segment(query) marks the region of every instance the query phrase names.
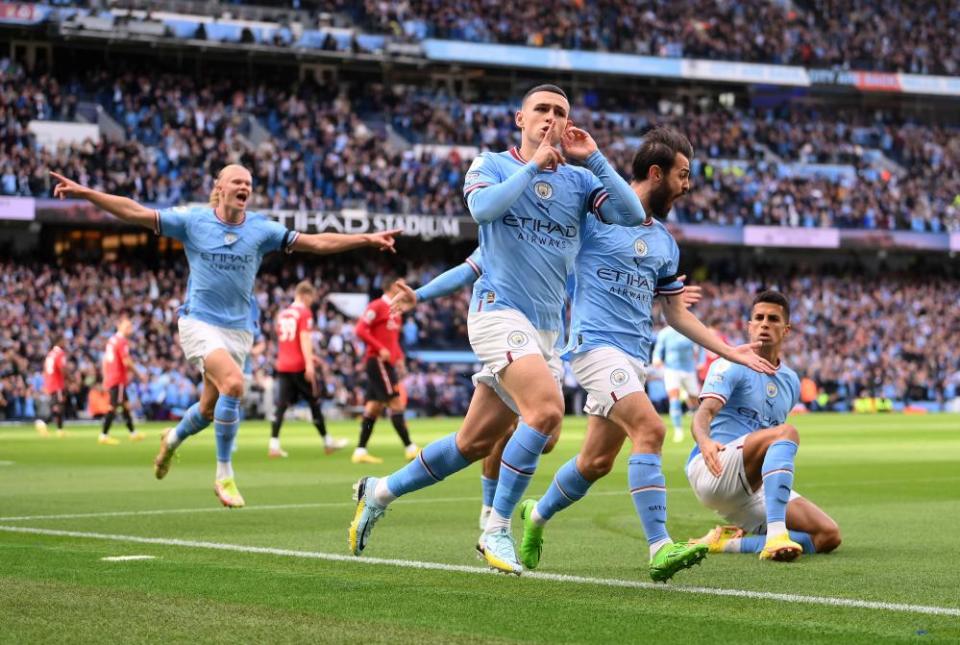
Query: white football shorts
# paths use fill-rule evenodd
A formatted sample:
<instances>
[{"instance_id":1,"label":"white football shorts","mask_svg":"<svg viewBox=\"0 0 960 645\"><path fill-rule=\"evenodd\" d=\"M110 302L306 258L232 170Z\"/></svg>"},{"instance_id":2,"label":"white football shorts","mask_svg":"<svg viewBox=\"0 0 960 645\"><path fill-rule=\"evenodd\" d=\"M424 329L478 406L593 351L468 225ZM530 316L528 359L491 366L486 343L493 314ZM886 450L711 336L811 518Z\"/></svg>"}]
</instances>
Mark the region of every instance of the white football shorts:
<instances>
[{"instance_id":1,"label":"white football shorts","mask_svg":"<svg viewBox=\"0 0 960 645\"><path fill-rule=\"evenodd\" d=\"M744 468L743 455L743 444L749 435L744 435L724 445L725 449L718 454L722 469L720 477L715 477L708 468L702 455L698 454L686 467L687 477L698 500L705 506L715 511L729 523L744 529L747 533L758 534L766 534L766 511L763 485L755 492L751 490ZM801 497L797 492L791 491L790 500Z\"/></svg>"},{"instance_id":2,"label":"white football shorts","mask_svg":"<svg viewBox=\"0 0 960 645\"><path fill-rule=\"evenodd\" d=\"M204 359L217 349L225 349L242 370L247 356L250 352L253 344L253 336L249 331L223 328L195 319L181 317L178 321L179 338L181 347L187 360L197 365L202 374Z\"/></svg>"},{"instance_id":3,"label":"white football shorts","mask_svg":"<svg viewBox=\"0 0 960 645\"><path fill-rule=\"evenodd\" d=\"M516 310L496 310L480 312L470 312L468 318L468 333L471 347L484 367L472 377L475 385L482 383L492 388L509 408L519 415L518 406L502 386L501 375L508 365L522 357L529 355L540 355L546 361L559 389L562 382L563 368L559 353L555 346L559 333L554 331L536 330L525 316Z\"/></svg>"},{"instance_id":4,"label":"white football shorts","mask_svg":"<svg viewBox=\"0 0 960 645\"><path fill-rule=\"evenodd\" d=\"M615 347L599 347L572 356L571 366L578 381L588 394L584 409L585 414L603 417L607 417L615 403L631 393L643 392L646 378L646 370L643 361L630 356Z\"/></svg>"},{"instance_id":5,"label":"white football shorts","mask_svg":"<svg viewBox=\"0 0 960 645\"><path fill-rule=\"evenodd\" d=\"M665 366L663 376L664 384L665 388L668 392L672 390L681 390L686 391L687 395L695 398L699 396L700 388L696 373L672 369Z\"/></svg>"}]
</instances>

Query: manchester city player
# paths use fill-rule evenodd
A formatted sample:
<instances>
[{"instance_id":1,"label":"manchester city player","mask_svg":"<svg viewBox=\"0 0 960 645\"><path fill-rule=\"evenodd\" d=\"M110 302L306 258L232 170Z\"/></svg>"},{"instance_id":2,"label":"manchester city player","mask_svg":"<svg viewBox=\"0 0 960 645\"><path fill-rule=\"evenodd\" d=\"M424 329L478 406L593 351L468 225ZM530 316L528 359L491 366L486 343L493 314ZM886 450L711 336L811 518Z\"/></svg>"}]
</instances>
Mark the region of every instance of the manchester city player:
<instances>
[{"instance_id":1,"label":"manchester city player","mask_svg":"<svg viewBox=\"0 0 960 645\"><path fill-rule=\"evenodd\" d=\"M461 264L446 271L414 290L401 280L396 283L400 291L391 303L391 310L401 314L411 311L420 303L449 295L466 286L472 285L483 272L483 264L480 249L476 248ZM486 524L493 509L493 503L498 481L503 450L515 427L511 427L483 460L481 478L482 501L479 524L481 530L485 529ZM544 450L544 455L551 451L559 436L553 435Z\"/></svg>"},{"instance_id":2,"label":"manchester city player","mask_svg":"<svg viewBox=\"0 0 960 645\"><path fill-rule=\"evenodd\" d=\"M214 492L225 506L236 508L245 504L237 488L231 463L231 453L239 422L240 404L244 387L243 366L253 341L251 302L255 277L265 253L279 250L330 254L367 246L392 251L397 230L365 235L317 234L309 235L289 230L262 214L246 211L252 192L251 172L239 165L228 165L218 173L207 205L155 210L124 197L106 194L81 185L55 173L50 174L59 182L54 189L55 198L82 198L126 222L150 228L156 233L180 240L184 246L190 270L186 295L178 323L180 344L187 359L199 365L205 381L199 402L190 407L176 427L163 432L160 451L154 462L156 478L162 479L168 472L174 451L185 439L214 423L218 455Z\"/></svg>"},{"instance_id":3,"label":"manchester city player","mask_svg":"<svg viewBox=\"0 0 960 645\"><path fill-rule=\"evenodd\" d=\"M491 568L520 575L521 570L510 529L510 519L551 436L558 433L563 414L563 401L558 383L562 373L556 342L561 327L566 279L578 251L581 229L589 219L632 226L640 225L646 217L634 192L607 162L588 133L568 123L569 103L563 89L545 84L528 91L514 119L523 137L521 146L501 153L482 153L473 163L465 177L464 196L471 215L479 224L480 247L486 270L475 283L468 322L469 341L484 367L475 377L477 388L462 429L428 446L410 465L387 478L362 478L357 484L357 506L348 536L350 550L357 556L366 546L371 528L393 499L436 483L487 455L519 415L522 420L504 449L493 509L477 547ZM584 165L566 164L567 159Z\"/></svg>"},{"instance_id":4,"label":"manchester city player","mask_svg":"<svg viewBox=\"0 0 960 645\"><path fill-rule=\"evenodd\" d=\"M654 347L652 366L663 368L663 378L669 401L669 412L674 431L673 440L676 444L683 440L684 434L682 426L683 406L680 396L681 390L686 393L688 409L692 410L696 408L699 389L696 372L696 367L701 353L698 345L674 328L667 326L658 333Z\"/></svg>"},{"instance_id":5,"label":"manchester city player","mask_svg":"<svg viewBox=\"0 0 960 645\"><path fill-rule=\"evenodd\" d=\"M758 374L722 359L711 364L700 399L701 405L694 417L693 432L697 445L692 451L686 468L687 476L698 499L734 526L718 526L698 542L707 544L711 552L758 553L761 560L791 561L803 553L828 552L838 548L842 539L835 521L814 504L793 491L794 464L799 442L799 432L785 420L799 398L800 383L796 373L781 360L783 343L790 330L790 306L786 297L777 291L766 291L756 296L752 304L748 330L750 341L762 344L756 352L778 368L772 375Z\"/></svg>"},{"instance_id":6,"label":"manchester city player","mask_svg":"<svg viewBox=\"0 0 960 645\"><path fill-rule=\"evenodd\" d=\"M688 191L692 148L686 137L670 128L657 128L647 133L633 161L633 187L649 216L641 227L601 226L588 221L583 228L581 249L576 260L572 323L568 348L574 374L588 393L585 411L590 416L581 452L558 470L549 489L540 501L526 500L520 509L525 528L520 547L521 562L529 569L539 566L545 525L552 516L585 496L593 483L610 471L627 436L632 445L628 468L630 491L648 541L651 578L663 582L680 570L701 561L708 550L706 546L672 542L666 528L666 490L660 460L665 428L644 391L645 371L653 341L651 308L655 297L659 296L668 321L684 334L730 360L773 373L773 368L748 345L732 348L722 342L688 310L682 296L684 285L678 278L679 248L667 228L653 217L666 218L674 201Z\"/></svg>"}]
</instances>

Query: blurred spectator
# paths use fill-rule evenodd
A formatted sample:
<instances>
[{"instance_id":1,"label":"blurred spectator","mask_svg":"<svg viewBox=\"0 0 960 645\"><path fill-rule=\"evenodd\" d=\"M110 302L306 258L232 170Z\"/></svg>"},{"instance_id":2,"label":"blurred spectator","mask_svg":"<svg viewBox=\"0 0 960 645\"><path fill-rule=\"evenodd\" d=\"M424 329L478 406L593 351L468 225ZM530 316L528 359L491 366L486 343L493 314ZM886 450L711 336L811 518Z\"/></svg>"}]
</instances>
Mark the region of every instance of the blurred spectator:
<instances>
[{"instance_id":1,"label":"blurred spectator","mask_svg":"<svg viewBox=\"0 0 960 645\"><path fill-rule=\"evenodd\" d=\"M326 211L358 206L374 212L466 215L460 196L464 175L472 159L452 145L502 151L517 142L511 101L503 99L497 104L469 104L436 95L370 86L355 94L306 82L289 88L161 74L94 72L83 82L60 82L47 75L32 79L10 62L0 67L0 195L44 196L51 190L48 172L55 169L96 188L160 206L206 199L214 173L226 163L241 163L254 171L254 208ZM887 112L823 111L810 108L767 110L706 110L679 103L648 105L643 97L607 97L603 111L576 107L571 116L594 136L602 149L625 176L629 176L632 155L645 131L655 124L671 124L689 134L695 149L692 195L679 203L671 218L679 222L944 231L960 231L960 138L956 127L918 124ZM30 119L71 119L80 94L98 101L126 129L127 143L100 141L36 150L26 130ZM846 171L825 167L812 177L791 177L786 171L792 163L841 165ZM389 146L384 127L372 123L390 124L392 131L423 148ZM256 147L250 141L251 118L271 135Z\"/></svg>"}]
</instances>

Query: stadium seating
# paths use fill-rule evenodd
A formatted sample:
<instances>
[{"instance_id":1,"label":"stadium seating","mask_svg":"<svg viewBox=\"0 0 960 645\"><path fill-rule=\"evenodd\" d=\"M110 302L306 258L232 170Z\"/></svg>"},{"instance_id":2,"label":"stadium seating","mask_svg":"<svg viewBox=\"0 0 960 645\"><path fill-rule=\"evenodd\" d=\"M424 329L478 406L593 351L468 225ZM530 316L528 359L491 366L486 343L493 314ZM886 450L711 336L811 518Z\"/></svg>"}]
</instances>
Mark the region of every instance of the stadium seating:
<instances>
[{"instance_id":1,"label":"stadium seating","mask_svg":"<svg viewBox=\"0 0 960 645\"><path fill-rule=\"evenodd\" d=\"M660 0L571 0L553 5L497 4L494 12L488 0L473 0L452 5L432 0L416 0L399 3L366 0L360 23L366 29L419 40L425 37L582 50L596 50L658 56L698 58L906 72L925 74L960 74L956 27L960 22L960 10L952 3L897 3L863 2L854 4L832 0L803 0L787 3L753 0L734 2L699 1L679 3ZM885 20L875 19L882 10Z\"/></svg>"},{"instance_id":2,"label":"stadium seating","mask_svg":"<svg viewBox=\"0 0 960 645\"><path fill-rule=\"evenodd\" d=\"M807 271L748 274L731 281L717 274L701 314L712 321L734 342L745 338L746 309L752 293L765 286L777 286L792 296L794 332L789 342L789 363L802 376L811 377L825 397L817 408L849 411L855 399L866 396L888 398L900 404L926 401L938 406L960 394L960 350L952 340L960 336L960 321L951 313L960 297L958 282L950 277L883 273L870 276ZM134 312L136 331L130 345L142 372L134 391L144 414L163 419L196 397L196 372L184 362L175 338L175 312L181 301L185 262L155 268L126 263L98 266L0 263L0 318L9 322L0 332L4 368L0 372L0 413L8 418L27 417L36 409L42 382L41 370L51 327L68 330L68 355L72 363L71 393L77 410L86 409L88 396L99 381L99 360L116 315L121 309ZM375 288L378 276L366 274L364 261L339 259L262 272L256 288L266 337L273 338L272 321L280 307L292 302L297 275L314 279L324 295L332 291L365 292ZM350 320L326 302L317 311L318 342L327 397L340 408L352 408L361 402L362 354ZM466 349L466 321L469 299L467 290L423 305L407 320L402 336L406 349ZM412 407L433 413L462 414L470 398L470 383L455 372L427 364L415 367L407 380ZM426 282L447 266L436 261L409 265L407 277L412 285ZM267 343L267 351L253 360L254 381L263 386L274 364L275 343Z\"/></svg>"},{"instance_id":3,"label":"stadium seating","mask_svg":"<svg viewBox=\"0 0 960 645\"><path fill-rule=\"evenodd\" d=\"M463 150L504 149L514 142L511 102L471 104L416 92L376 88L360 97L305 83L295 89L225 80L211 82L183 76L99 72L81 80L61 81L46 75L31 76L12 65L0 72L0 82L5 88L0 125L0 194L43 196L50 190L46 172L54 168L101 188L160 206L206 199L211 175L222 165L235 160L253 167L258 208L328 210L358 205L371 211L443 215L466 214L459 198L464 172L471 159ZM625 100L634 110L615 105L573 111L577 122L592 132L624 175L629 175L631 154L645 129L656 123L669 123L689 133L698 155L693 164L694 193L678 204L671 218L678 222L913 230L939 232L960 230L960 141L956 128L912 122L885 111L868 116L854 111L774 110L703 110L671 103L668 115L640 101ZM79 98L93 99L112 115L128 135L126 142L105 140L33 152L27 130L29 120L68 120L74 117Z\"/></svg>"}]
</instances>

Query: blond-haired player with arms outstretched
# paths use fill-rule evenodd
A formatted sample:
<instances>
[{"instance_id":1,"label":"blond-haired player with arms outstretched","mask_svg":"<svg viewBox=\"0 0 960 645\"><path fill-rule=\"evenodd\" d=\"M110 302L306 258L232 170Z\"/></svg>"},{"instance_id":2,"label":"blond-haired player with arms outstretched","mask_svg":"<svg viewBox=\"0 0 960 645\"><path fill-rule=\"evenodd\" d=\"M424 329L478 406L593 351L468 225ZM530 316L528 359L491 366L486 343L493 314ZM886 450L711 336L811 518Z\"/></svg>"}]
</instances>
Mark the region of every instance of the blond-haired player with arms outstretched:
<instances>
[{"instance_id":1,"label":"blond-haired player with arms outstretched","mask_svg":"<svg viewBox=\"0 0 960 645\"><path fill-rule=\"evenodd\" d=\"M245 167L229 164L218 173L207 204L155 210L124 197L106 194L81 185L55 173L50 174L59 182L54 189L54 197L84 199L124 221L152 229L156 234L172 237L183 243L190 270L186 295L178 323L180 344L187 359L200 367L205 382L199 402L188 410L178 425L163 432L161 448L154 462L156 478L162 479L168 472L174 452L185 439L214 423L217 442L217 468L214 493L225 506L237 508L245 503L236 486L230 456L239 424L239 411L244 385L242 366L253 342L250 300L253 296L254 279L265 254L276 251L328 254L369 246L392 252L398 229L374 234L346 235L329 233L305 234L290 230L262 214L246 210L252 194L252 175Z\"/></svg>"}]
</instances>

